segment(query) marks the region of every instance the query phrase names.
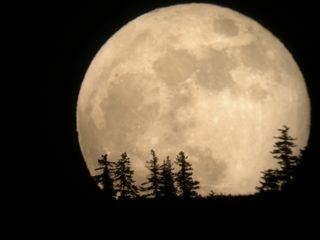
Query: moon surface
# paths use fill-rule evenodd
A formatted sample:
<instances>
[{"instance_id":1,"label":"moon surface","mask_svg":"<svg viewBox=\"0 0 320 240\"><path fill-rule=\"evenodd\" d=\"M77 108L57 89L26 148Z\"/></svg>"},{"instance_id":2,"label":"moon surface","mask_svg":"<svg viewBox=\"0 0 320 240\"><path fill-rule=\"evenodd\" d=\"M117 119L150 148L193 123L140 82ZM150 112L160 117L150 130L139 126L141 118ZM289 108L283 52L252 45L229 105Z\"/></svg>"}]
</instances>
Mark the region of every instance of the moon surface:
<instances>
[{"instance_id":1,"label":"moon surface","mask_svg":"<svg viewBox=\"0 0 320 240\"><path fill-rule=\"evenodd\" d=\"M183 4L154 10L135 19L123 27L106 42L96 55L88 69L80 89L77 107L77 128L80 146L88 168L92 175L96 175L97 159L104 153L109 153L111 160L116 161L125 150L131 159L135 173L134 177L138 184L145 180L147 172L145 162L150 159L150 149L154 149L162 162L168 154L173 161L181 150L187 154L194 170L194 179L200 181L199 193L206 195L212 190L218 193L231 194L249 194L255 192L255 186L259 185L262 170L276 166L276 162L270 153L278 133L277 129L285 125L290 127L289 134L296 138L297 150L307 145L310 128L310 103L303 76L293 58L283 44L266 29L253 20L235 11L214 5L204 4Z\"/></svg>"}]
</instances>

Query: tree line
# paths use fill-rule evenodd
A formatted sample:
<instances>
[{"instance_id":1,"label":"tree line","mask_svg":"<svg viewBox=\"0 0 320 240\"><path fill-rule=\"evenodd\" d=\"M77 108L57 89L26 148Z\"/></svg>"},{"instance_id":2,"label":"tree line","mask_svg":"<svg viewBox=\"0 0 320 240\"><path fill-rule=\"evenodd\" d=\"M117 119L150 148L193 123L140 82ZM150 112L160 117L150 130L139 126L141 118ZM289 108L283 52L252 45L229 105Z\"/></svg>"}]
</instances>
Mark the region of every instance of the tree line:
<instances>
[{"instance_id":1,"label":"tree line","mask_svg":"<svg viewBox=\"0 0 320 240\"><path fill-rule=\"evenodd\" d=\"M144 197L160 199L189 198L200 197L197 191L200 187L200 182L193 179L193 169L191 164L188 160L188 156L182 151L178 154L174 163L177 165L178 169L175 173L173 163L168 155L161 165L155 151L151 150L151 159L145 162L148 170L147 180L140 185L142 186L137 186L133 177L134 171L131 167L131 162L126 152L122 153L120 157L116 162L110 161L107 154L102 155L98 161L99 167L95 170L101 172L93 177L107 198L112 199L130 199L140 197ZM304 155L304 150L300 150L300 154L297 156L293 155L294 141L297 140L289 135L289 127L285 126L279 130L281 135L274 137L276 141L271 152L273 159L277 161L277 168L262 171L262 175L260 185L256 187L257 193L278 192L287 190L294 186ZM216 195L212 190L208 197L212 197Z\"/></svg>"},{"instance_id":2,"label":"tree line","mask_svg":"<svg viewBox=\"0 0 320 240\"><path fill-rule=\"evenodd\" d=\"M99 166L96 170L101 172L93 177L101 188L102 192L110 199L116 198L121 200L126 199L130 199L140 197L146 197L168 199L172 199L177 197L186 198L190 198L198 196L197 189L199 189L199 181L193 180L193 169L191 163L188 162L188 156L182 151L177 155L175 163L179 168L178 172L173 172L174 170L171 159L167 156L163 163L159 165L159 160L154 150L151 150L151 159L146 162L146 166L149 171L147 181L142 183L140 187L137 186L134 179L133 180L134 171L131 167L131 162L126 152L122 153L120 158L115 162L110 161L107 154L102 155L98 162Z\"/></svg>"}]
</instances>

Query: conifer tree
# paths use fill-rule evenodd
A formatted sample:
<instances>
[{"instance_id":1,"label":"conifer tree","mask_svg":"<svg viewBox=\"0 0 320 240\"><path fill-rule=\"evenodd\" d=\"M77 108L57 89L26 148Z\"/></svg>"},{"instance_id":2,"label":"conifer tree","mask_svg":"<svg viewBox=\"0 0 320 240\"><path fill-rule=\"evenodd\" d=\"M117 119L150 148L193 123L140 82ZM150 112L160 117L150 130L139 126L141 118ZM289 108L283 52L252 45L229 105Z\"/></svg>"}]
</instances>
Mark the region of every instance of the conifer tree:
<instances>
[{"instance_id":1,"label":"conifer tree","mask_svg":"<svg viewBox=\"0 0 320 240\"><path fill-rule=\"evenodd\" d=\"M293 153L292 149L297 146L294 143L295 139L290 136L289 136L288 132L290 128L284 125L282 129L278 129L279 132L280 130L280 136L273 137L279 140L274 144L274 150L270 153L273 154L273 158L278 160L278 165L279 163L280 168L278 172L278 176L281 190L286 186L290 185L293 179L294 175L294 169L298 159L297 157L293 155Z\"/></svg>"},{"instance_id":2,"label":"conifer tree","mask_svg":"<svg viewBox=\"0 0 320 240\"><path fill-rule=\"evenodd\" d=\"M126 152L125 151L122 155L121 153L121 158L117 161L115 167L114 176L116 183L115 188L119 199L123 199L134 198L138 196L138 189L133 178L134 171L131 169L131 165L130 158L128 157Z\"/></svg>"},{"instance_id":3,"label":"conifer tree","mask_svg":"<svg viewBox=\"0 0 320 240\"><path fill-rule=\"evenodd\" d=\"M144 196L150 196L154 198L159 198L160 196L160 167L158 163L158 158L154 150L151 150L151 153L152 157L149 161L145 162L147 163L146 166L147 168L150 172L146 182L142 183L142 185L149 185L146 187L141 187L142 191L146 191L149 192Z\"/></svg>"},{"instance_id":4,"label":"conifer tree","mask_svg":"<svg viewBox=\"0 0 320 240\"><path fill-rule=\"evenodd\" d=\"M279 176L279 172L276 168L276 170L272 169L269 169L265 171L262 171L263 177L262 175L262 179L260 182L260 186L256 187L256 188L260 193L264 192L279 191L281 186L280 185Z\"/></svg>"},{"instance_id":5,"label":"conifer tree","mask_svg":"<svg viewBox=\"0 0 320 240\"><path fill-rule=\"evenodd\" d=\"M278 191L286 189L292 184L296 175L297 169L300 164L302 157L298 157L293 155L293 148L297 146L293 143L296 139L291 137L288 132L290 128L284 125L282 129L278 129L280 132L280 136L273 137L279 140L274 144L274 148L271 153L276 160L279 167L275 169L269 169L262 172L262 181L260 181L261 186L255 188L260 192Z\"/></svg>"},{"instance_id":6,"label":"conifer tree","mask_svg":"<svg viewBox=\"0 0 320 240\"><path fill-rule=\"evenodd\" d=\"M163 163L160 168L160 196L167 199L171 199L175 197L176 197L177 193L176 187L175 186L173 169L171 161L168 155L166 159L166 160L163 161Z\"/></svg>"},{"instance_id":7,"label":"conifer tree","mask_svg":"<svg viewBox=\"0 0 320 240\"><path fill-rule=\"evenodd\" d=\"M181 151L178 155L176 159L176 163L180 168L176 175L176 180L178 188L178 195L183 198L188 198L195 197L198 195L196 191L199 187L199 183L198 181L194 181L192 177L193 173L193 169L191 164L187 161L187 157L184 152Z\"/></svg>"},{"instance_id":8,"label":"conifer tree","mask_svg":"<svg viewBox=\"0 0 320 240\"><path fill-rule=\"evenodd\" d=\"M102 171L101 173L94 176L94 179L101 188L106 197L110 199L114 198L115 194L113 183L114 183L113 174L114 162L109 161L107 156L109 155L105 154L100 156L103 158L97 160L98 161L99 167L94 170L98 171Z\"/></svg>"}]
</instances>

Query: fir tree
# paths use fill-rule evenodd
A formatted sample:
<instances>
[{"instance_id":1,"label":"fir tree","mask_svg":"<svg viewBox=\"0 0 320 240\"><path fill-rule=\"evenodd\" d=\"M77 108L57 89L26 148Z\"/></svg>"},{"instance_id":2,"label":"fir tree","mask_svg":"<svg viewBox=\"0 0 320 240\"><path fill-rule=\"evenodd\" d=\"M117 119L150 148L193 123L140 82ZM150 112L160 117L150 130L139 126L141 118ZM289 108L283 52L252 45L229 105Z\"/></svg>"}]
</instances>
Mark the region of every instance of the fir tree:
<instances>
[{"instance_id":1,"label":"fir tree","mask_svg":"<svg viewBox=\"0 0 320 240\"><path fill-rule=\"evenodd\" d=\"M116 185L115 185L118 198L123 199L134 198L138 196L138 189L133 178L134 171L132 170L131 169L131 165L130 158L128 157L126 152L124 152L121 156L121 157L117 162L115 166L114 176L115 176Z\"/></svg>"},{"instance_id":2,"label":"fir tree","mask_svg":"<svg viewBox=\"0 0 320 240\"><path fill-rule=\"evenodd\" d=\"M181 151L178 155L176 159L176 163L180 168L176 175L176 180L178 187L178 193L180 197L187 198L195 197L198 195L195 189L199 189L199 183L198 181L194 181L192 177L193 173L192 165L187 161L188 156L185 156L184 152Z\"/></svg>"},{"instance_id":3,"label":"fir tree","mask_svg":"<svg viewBox=\"0 0 320 240\"><path fill-rule=\"evenodd\" d=\"M175 197L176 197L177 191L176 193L176 188L174 184L174 176L172 164L170 159L168 155L165 161L164 159L164 161L160 168L160 196L167 199L171 199Z\"/></svg>"},{"instance_id":4,"label":"fir tree","mask_svg":"<svg viewBox=\"0 0 320 240\"><path fill-rule=\"evenodd\" d=\"M262 175L262 179L260 182L260 186L255 188L261 193L264 192L279 191L281 186L280 187L279 175L279 171L276 169L269 169L265 171L262 171L263 177Z\"/></svg>"},{"instance_id":5,"label":"fir tree","mask_svg":"<svg viewBox=\"0 0 320 240\"><path fill-rule=\"evenodd\" d=\"M154 198L156 198L160 197L160 167L158 163L158 158L154 150L151 150L152 159L146 162L147 163L146 166L150 173L147 179L147 182L142 183L142 185L150 185L146 187L141 187L142 191L146 191L150 192L144 196L150 196Z\"/></svg>"},{"instance_id":6,"label":"fir tree","mask_svg":"<svg viewBox=\"0 0 320 240\"><path fill-rule=\"evenodd\" d=\"M283 126L283 129L278 129L279 132L280 130L281 135L273 138L279 139L274 145L274 150L270 153L274 155L273 158L277 159L279 164L280 168L278 172L278 177L280 182L280 186L281 190L286 186L290 185L293 179L294 175L294 169L298 159L297 157L293 155L293 153L292 149L297 146L294 143L295 139L288 135L289 128L287 126Z\"/></svg>"},{"instance_id":7,"label":"fir tree","mask_svg":"<svg viewBox=\"0 0 320 240\"><path fill-rule=\"evenodd\" d=\"M114 162L109 161L108 159L108 155L106 153L105 155L101 155L102 158L97 160L100 167L99 167L94 170L99 171L103 170L102 171L101 173L94 176L94 179L101 188L106 197L112 199L115 195L115 193L113 183L114 182L113 178L113 174Z\"/></svg>"},{"instance_id":8,"label":"fir tree","mask_svg":"<svg viewBox=\"0 0 320 240\"><path fill-rule=\"evenodd\" d=\"M262 172L262 181L260 181L260 186L255 188L260 192L278 191L288 189L289 186L291 186L296 176L298 167L300 166L302 157L298 157L293 155L292 149L297 146L293 143L296 139L291 137L288 132L290 128L284 125L282 129L278 129L280 132L280 136L273 137L279 140L274 144L274 148L271 153L276 160L279 167L275 169L269 169Z\"/></svg>"}]
</instances>

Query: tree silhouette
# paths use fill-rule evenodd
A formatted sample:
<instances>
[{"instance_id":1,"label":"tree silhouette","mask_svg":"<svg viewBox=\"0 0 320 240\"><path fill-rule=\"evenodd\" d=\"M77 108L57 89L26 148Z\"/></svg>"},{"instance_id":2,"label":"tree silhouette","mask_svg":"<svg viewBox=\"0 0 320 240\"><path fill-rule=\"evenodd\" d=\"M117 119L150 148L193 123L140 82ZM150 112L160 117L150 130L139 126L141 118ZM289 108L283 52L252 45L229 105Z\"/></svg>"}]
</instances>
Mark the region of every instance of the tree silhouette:
<instances>
[{"instance_id":1,"label":"tree silhouette","mask_svg":"<svg viewBox=\"0 0 320 240\"><path fill-rule=\"evenodd\" d=\"M278 191L280 190L279 171L276 169L269 169L265 171L262 171L263 174L262 179L260 182L261 185L255 188L260 192L265 192Z\"/></svg>"},{"instance_id":2,"label":"tree silhouette","mask_svg":"<svg viewBox=\"0 0 320 240\"><path fill-rule=\"evenodd\" d=\"M180 168L176 175L176 180L178 187L178 195L184 198L196 197L198 195L195 189L199 189L199 183L198 181L194 181L192 177L193 174L192 169L193 171L192 166L187 160L188 157L181 151L178 155L176 159L176 163Z\"/></svg>"},{"instance_id":3,"label":"tree silhouette","mask_svg":"<svg viewBox=\"0 0 320 240\"><path fill-rule=\"evenodd\" d=\"M125 152L121 154L121 158L118 160L115 166L114 177L115 175L116 186L115 184L117 194L119 199L123 199L134 198L138 196L138 189L136 185L134 184L135 182L133 179L134 170L131 170L131 165L130 158L128 157L126 152Z\"/></svg>"},{"instance_id":4,"label":"tree silhouette","mask_svg":"<svg viewBox=\"0 0 320 240\"><path fill-rule=\"evenodd\" d=\"M280 131L281 135L273 138L279 139L274 145L274 150L270 153L274 155L273 157L278 160L278 164L280 165L279 175L279 179L281 182L280 186L281 190L286 186L287 186L292 182L294 175L294 169L298 158L297 157L293 155L292 148L296 147L296 146L293 141L297 140L288 135L289 128L288 127L284 125L282 130L281 128L277 130Z\"/></svg>"},{"instance_id":5,"label":"tree silhouette","mask_svg":"<svg viewBox=\"0 0 320 240\"><path fill-rule=\"evenodd\" d=\"M115 194L113 183L114 182L113 178L113 174L114 162L109 161L108 158L108 154L103 154L105 155L101 155L102 159L98 159L98 163L100 167L99 167L94 170L98 171L102 170L102 172L101 173L94 176L94 180L101 186L102 190L106 197L110 199L114 198Z\"/></svg>"},{"instance_id":6,"label":"tree silhouette","mask_svg":"<svg viewBox=\"0 0 320 240\"><path fill-rule=\"evenodd\" d=\"M142 185L150 185L147 187L141 187L142 191L146 191L150 192L144 196L150 196L155 198L159 198L160 196L160 167L158 163L158 158L154 150L151 150L152 159L146 162L147 163L146 166L150 173L147 179L147 182L142 183Z\"/></svg>"},{"instance_id":7,"label":"tree silhouette","mask_svg":"<svg viewBox=\"0 0 320 240\"><path fill-rule=\"evenodd\" d=\"M177 193L176 188L174 184L174 176L172 164L170 159L168 155L166 159L166 160L163 161L163 163L160 168L160 196L167 199L171 199L175 197Z\"/></svg>"},{"instance_id":8,"label":"tree silhouette","mask_svg":"<svg viewBox=\"0 0 320 240\"><path fill-rule=\"evenodd\" d=\"M290 128L284 125L282 129L278 129L280 132L280 136L273 137L279 140L273 145L274 149L271 153L274 159L276 159L280 169L269 169L263 172L262 182L261 180L261 186L256 188L259 192L274 191L284 190L285 189L292 184L296 174L297 167L300 163L301 158L293 155L292 149L296 146L293 141L297 140L291 137L288 132Z\"/></svg>"}]
</instances>

